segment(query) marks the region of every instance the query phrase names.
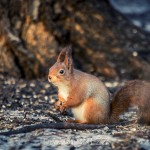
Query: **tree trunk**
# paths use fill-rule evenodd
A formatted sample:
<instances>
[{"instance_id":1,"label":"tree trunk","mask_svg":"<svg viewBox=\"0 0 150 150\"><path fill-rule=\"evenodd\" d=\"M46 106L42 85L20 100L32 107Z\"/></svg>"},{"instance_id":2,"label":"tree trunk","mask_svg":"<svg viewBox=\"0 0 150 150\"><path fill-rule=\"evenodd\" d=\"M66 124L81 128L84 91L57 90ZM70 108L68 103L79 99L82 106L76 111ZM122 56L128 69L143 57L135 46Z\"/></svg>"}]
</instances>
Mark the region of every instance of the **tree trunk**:
<instances>
[{"instance_id":1,"label":"tree trunk","mask_svg":"<svg viewBox=\"0 0 150 150\"><path fill-rule=\"evenodd\" d=\"M135 57L136 53L130 52L129 51L135 51L136 49L147 50L150 39L147 35L133 26L119 14L114 10L111 7L107 1L101 1L95 0L91 1L77 0L73 1L65 0L60 1L50 0L33 0L35 1L27 0L1 0L0 3L0 72L7 74L25 78L42 77L47 76L48 69L54 62L60 48L71 43L73 46L73 55L76 67L88 72L93 73L99 76L101 75L109 79L129 78L139 78L150 79L149 75L150 73L150 65L145 61L138 57Z\"/></svg>"}]
</instances>

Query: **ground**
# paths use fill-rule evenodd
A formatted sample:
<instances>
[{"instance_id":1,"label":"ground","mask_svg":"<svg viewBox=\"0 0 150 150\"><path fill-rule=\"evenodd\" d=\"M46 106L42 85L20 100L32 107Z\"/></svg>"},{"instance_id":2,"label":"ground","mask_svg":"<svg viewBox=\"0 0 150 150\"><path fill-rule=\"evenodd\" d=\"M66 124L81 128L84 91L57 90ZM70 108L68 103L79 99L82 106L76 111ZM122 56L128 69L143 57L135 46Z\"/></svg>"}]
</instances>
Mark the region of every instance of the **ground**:
<instances>
[{"instance_id":1,"label":"ground","mask_svg":"<svg viewBox=\"0 0 150 150\"><path fill-rule=\"evenodd\" d=\"M123 125L118 124L113 127L106 125L100 129L86 130L66 129L68 130L46 129L40 129L30 132L26 133L14 134L7 136L0 135L0 149L10 150L11 149L22 149L26 150L33 149L31 150L38 149L46 150L51 149L108 149L150 149L150 130L149 126L144 125L140 125L136 123L137 117L136 112L136 108L132 108L126 113L121 117L121 122L127 122L127 124ZM22 79L18 79L11 77L3 76L1 73L0 78L0 82L1 86L0 91L0 104L1 108L0 113L0 132L11 130L25 126L34 124L56 122L50 114L52 114L57 117L63 121L71 117L61 115L54 107L54 103L57 99L57 90L50 84L44 79L31 80L29 81ZM105 82L106 86L113 91L119 83L115 82Z\"/></svg>"}]
</instances>

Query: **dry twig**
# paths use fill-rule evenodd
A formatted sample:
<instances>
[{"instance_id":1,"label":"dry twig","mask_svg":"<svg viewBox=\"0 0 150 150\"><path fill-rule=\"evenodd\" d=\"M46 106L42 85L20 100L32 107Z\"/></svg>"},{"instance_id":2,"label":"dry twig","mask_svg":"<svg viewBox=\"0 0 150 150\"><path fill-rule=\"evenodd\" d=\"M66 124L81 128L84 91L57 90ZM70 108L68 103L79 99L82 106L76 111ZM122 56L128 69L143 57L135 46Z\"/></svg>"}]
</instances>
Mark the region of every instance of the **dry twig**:
<instances>
[{"instance_id":1,"label":"dry twig","mask_svg":"<svg viewBox=\"0 0 150 150\"><path fill-rule=\"evenodd\" d=\"M83 124L73 123L63 122L60 122L56 123L50 123L38 124L25 126L21 128L17 129L4 132L1 132L0 135L2 135L9 136L13 134L17 134L31 132L38 129L43 129L47 128L52 129L74 129L79 130L94 129L100 129L106 127L106 126L111 129L114 128L116 128L116 126L121 125L129 124L131 122L123 122L119 124L102 125L90 124Z\"/></svg>"}]
</instances>

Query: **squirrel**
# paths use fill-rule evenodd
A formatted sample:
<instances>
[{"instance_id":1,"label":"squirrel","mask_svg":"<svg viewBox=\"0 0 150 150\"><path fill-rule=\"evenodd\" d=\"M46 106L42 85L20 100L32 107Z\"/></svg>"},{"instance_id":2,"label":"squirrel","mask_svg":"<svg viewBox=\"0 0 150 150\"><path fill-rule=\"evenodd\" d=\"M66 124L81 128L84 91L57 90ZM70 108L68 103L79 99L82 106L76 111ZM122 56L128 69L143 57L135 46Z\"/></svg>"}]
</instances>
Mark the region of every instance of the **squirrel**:
<instances>
[{"instance_id":1,"label":"squirrel","mask_svg":"<svg viewBox=\"0 0 150 150\"><path fill-rule=\"evenodd\" d=\"M70 108L72 109L73 116L75 117L75 120L68 120L68 122L72 122L84 124L100 124L117 123L120 115L126 111L130 106L138 106L139 111L139 120L138 118L139 123L143 123L150 124L150 83L145 81L135 80L128 81L127 83L116 92L112 98L112 101L110 100L111 98L110 94L107 88L99 78L90 74L81 71L74 68L73 64L72 53L72 46L68 46L63 48L59 55L55 64L49 69L48 80L50 82L58 88L58 98L59 100L55 103L55 107L62 112L63 112Z\"/></svg>"}]
</instances>

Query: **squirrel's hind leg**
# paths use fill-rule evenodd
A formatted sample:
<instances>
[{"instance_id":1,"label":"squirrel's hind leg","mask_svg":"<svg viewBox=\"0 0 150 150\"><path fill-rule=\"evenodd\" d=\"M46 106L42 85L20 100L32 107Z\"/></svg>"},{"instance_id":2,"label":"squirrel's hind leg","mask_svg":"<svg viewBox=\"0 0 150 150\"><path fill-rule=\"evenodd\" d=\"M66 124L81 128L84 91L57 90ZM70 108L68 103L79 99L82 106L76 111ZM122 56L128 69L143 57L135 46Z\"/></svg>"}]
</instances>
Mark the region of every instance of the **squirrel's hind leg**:
<instances>
[{"instance_id":1,"label":"squirrel's hind leg","mask_svg":"<svg viewBox=\"0 0 150 150\"><path fill-rule=\"evenodd\" d=\"M91 98L90 98L86 100L84 115L85 119L88 123L89 124L100 124L100 123L104 124L108 122L106 114L109 115L104 111L107 111L103 109L101 105L96 102Z\"/></svg>"}]
</instances>

